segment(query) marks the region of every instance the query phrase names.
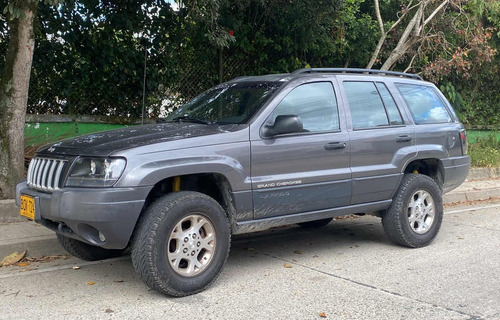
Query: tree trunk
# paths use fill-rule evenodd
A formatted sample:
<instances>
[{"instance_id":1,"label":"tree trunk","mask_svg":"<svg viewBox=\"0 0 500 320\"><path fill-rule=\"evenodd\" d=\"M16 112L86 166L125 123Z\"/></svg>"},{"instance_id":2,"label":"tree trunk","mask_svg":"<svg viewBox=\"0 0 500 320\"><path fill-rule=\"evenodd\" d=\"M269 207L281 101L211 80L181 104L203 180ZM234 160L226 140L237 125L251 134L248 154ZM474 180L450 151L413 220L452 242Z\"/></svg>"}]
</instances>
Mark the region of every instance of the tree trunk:
<instances>
[{"instance_id":1,"label":"tree trunk","mask_svg":"<svg viewBox=\"0 0 500 320\"><path fill-rule=\"evenodd\" d=\"M15 184L24 178L24 127L27 105L30 76L35 42L34 37L34 19L37 7L37 1L22 0L17 2L16 6L24 12L24 16L19 18L9 20L10 37L4 70L0 84L0 199L14 198L15 193Z\"/></svg>"},{"instance_id":2,"label":"tree trunk","mask_svg":"<svg viewBox=\"0 0 500 320\"><path fill-rule=\"evenodd\" d=\"M411 46L415 44L418 40L417 38L412 38L405 43L400 46L399 45L394 49L381 67L380 70L391 70L391 69L396 62L403 57Z\"/></svg>"}]
</instances>

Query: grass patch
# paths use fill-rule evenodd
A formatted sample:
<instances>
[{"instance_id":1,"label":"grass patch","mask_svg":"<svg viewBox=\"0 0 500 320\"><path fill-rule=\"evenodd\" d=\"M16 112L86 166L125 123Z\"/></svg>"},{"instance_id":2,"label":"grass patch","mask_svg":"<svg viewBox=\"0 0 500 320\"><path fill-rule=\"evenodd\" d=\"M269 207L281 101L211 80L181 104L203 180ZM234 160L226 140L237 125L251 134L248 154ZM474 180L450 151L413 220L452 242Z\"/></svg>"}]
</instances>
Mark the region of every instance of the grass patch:
<instances>
[{"instance_id":1,"label":"grass patch","mask_svg":"<svg viewBox=\"0 0 500 320\"><path fill-rule=\"evenodd\" d=\"M473 141L469 140L470 143L468 148L468 152L471 158L471 165L474 167L500 167L500 134L497 132L491 132L486 134L477 135Z\"/></svg>"},{"instance_id":2,"label":"grass patch","mask_svg":"<svg viewBox=\"0 0 500 320\"><path fill-rule=\"evenodd\" d=\"M469 144L475 144L478 139L482 139L486 138L487 139L492 136L496 136L499 141L500 139L500 131L490 130L474 130L470 129L472 130L467 130L467 137Z\"/></svg>"}]
</instances>

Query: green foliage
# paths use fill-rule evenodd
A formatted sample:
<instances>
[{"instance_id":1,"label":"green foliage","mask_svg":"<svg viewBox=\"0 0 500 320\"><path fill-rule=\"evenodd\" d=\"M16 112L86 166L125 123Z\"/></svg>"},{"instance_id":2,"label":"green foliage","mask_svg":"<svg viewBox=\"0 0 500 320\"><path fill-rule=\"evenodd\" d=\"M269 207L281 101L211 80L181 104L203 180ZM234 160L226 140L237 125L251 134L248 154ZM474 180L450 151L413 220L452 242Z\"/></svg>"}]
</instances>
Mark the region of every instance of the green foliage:
<instances>
[{"instance_id":1,"label":"green foliage","mask_svg":"<svg viewBox=\"0 0 500 320\"><path fill-rule=\"evenodd\" d=\"M475 143L469 145L468 151L471 158L471 162L472 166L479 167L500 167L500 139L496 134L492 133L482 137L478 137Z\"/></svg>"},{"instance_id":2,"label":"green foliage","mask_svg":"<svg viewBox=\"0 0 500 320\"><path fill-rule=\"evenodd\" d=\"M248 60L253 61L253 74L284 72L289 72L308 65L317 67L340 66L362 66L368 62L372 48L377 41L372 35L377 29L376 21L363 12L361 6L365 0L350 0L346 1L332 0L323 0L312 3L306 0L289 1L263 0L239 0L224 8L221 17L221 24L234 31L235 42L228 51L238 55L246 56Z\"/></svg>"},{"instance_id":3,"label":"green foliage","mask_svg":"<svg viewBox=\"0 0 500 320\"><path fill-rule=\"evenodd\" d=\"M442 92L446 97L457 113L461 120L461 121L465 121L464 118L463 112L464 106L464 100L461 94L458 92L453 84L449 82L445 82L439 87Z\"/></svg>"},{"instance_id":4,"label":"green foliage","mask_svg":"<svg viewBox=\"0 0 500 320\"><path fill-rule=\"evenodd\" d=\"M37 89L36 96L30 95L30 112L35 113L41 110L52 113L125 115L140 116L142 109L142 97L145 55L147 55L147 67L150 71L147 76L146 88L147 92L156 91L159 85L172 74L175 66L168 57L174 55L175 48L171 43L170 37L180 31L175 25L176 18L168 3L153 0L140 3L126 0L116 1L107 1L85 0L75 4L56 8L49 6L40 6L39 15L42 19L37 31L37 45L34 57L31 87ZM181 35L174 38L181 39Z\"/></svg>"},{"instance_id":5,"label":"green foliage","mask_svg":"<svg viewBox=\"0 0 500 320\"><path fill-rule=\"evenodd\" d=\"M320 0L312 2L307 0L197 0L179 1L181 9L174 11L167 0L134 1L130 0L26 0L39 3L35 50L30 88L29 113L59 113L139 116L142 110L144 66L146 60L146 103L148 111L157 114L164 103L177 104L217 83L219 79L218 60L222 57L224 65L233 63L234 69L223 69L220 81L243 75L289 72L302 67L364 67L368 63L377 43L380 32L375 15L373 0ZM423 71L426 78L437 83L457 111L463 122L470 124L500 124L500 57L496 53L500 48L500 2L493 0L456 1L462 6L460 11L455 5L448 6L446 12L436 16L430 28L440 31L439 36L421 42L409 50L408 55L396 64L396 69L403 70L407 67L411 56L415 56L412 72ZM0 18L0 66L3 65L8 38L7 20L18 17L15 7L16 0L0 0L0 8L6 8ZM410 2L406 0L380 0L381 14L387 30ZM391 32L379 56L383 60L388 54L388 49L397 42L409 17Z\"/></svg>"}]
</instances>

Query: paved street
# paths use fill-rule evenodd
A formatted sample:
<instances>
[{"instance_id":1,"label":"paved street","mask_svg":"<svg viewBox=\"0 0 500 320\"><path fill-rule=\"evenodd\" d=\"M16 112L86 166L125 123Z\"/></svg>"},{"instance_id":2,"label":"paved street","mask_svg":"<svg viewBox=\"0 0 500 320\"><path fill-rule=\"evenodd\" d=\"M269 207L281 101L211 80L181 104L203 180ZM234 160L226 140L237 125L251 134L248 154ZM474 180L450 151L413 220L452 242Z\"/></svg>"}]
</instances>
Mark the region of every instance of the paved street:
<instances>
[{"instance_id":1,"label":"paved street","mask_svg":"<svg viewBox=\"0 0 500 320\"><path fill-rule=\"evenodd\" d=\"M442 229L435 242L428 247L420 249L407 249L393 245L386 240L379 218L361 217L334 221L324 229L308 230L292 227L234 238L229 260L220 278L211 288L197 295L175 299L162 296L146 288L135 274L129 257L95 263L88 263L74 258L43 263L36 263L23 267L16 266L0 268L0 319L135 319L139 318L188 319L321 319L320 312L328 319L500 319L500 278L498 274L500 263L500 201L489 201L467 206L447 207ZM72 266L79 266L80 270L73 270Z\"/></svg>"}]
</instances>

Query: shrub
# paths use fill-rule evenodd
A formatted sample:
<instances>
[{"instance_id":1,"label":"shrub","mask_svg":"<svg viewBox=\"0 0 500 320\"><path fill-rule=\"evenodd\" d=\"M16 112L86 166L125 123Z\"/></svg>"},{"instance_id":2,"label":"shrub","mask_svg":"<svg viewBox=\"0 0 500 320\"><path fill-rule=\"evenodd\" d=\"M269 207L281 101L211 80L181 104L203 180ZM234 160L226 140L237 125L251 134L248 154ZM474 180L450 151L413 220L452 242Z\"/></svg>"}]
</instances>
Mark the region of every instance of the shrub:
<instances>
[{"instance_id":1,"label":"shrub","mask_svg":"<svg viewBox=\"0 0 500 320\"><path fill-rule=\"evenodd\" d=\"M475 143L469 144L468 152L471 157L471 162L472 166L477 167L500 167L500 142L496 134L489 134L485 136L478 137Z\"/></svg>"}]
</instances>

